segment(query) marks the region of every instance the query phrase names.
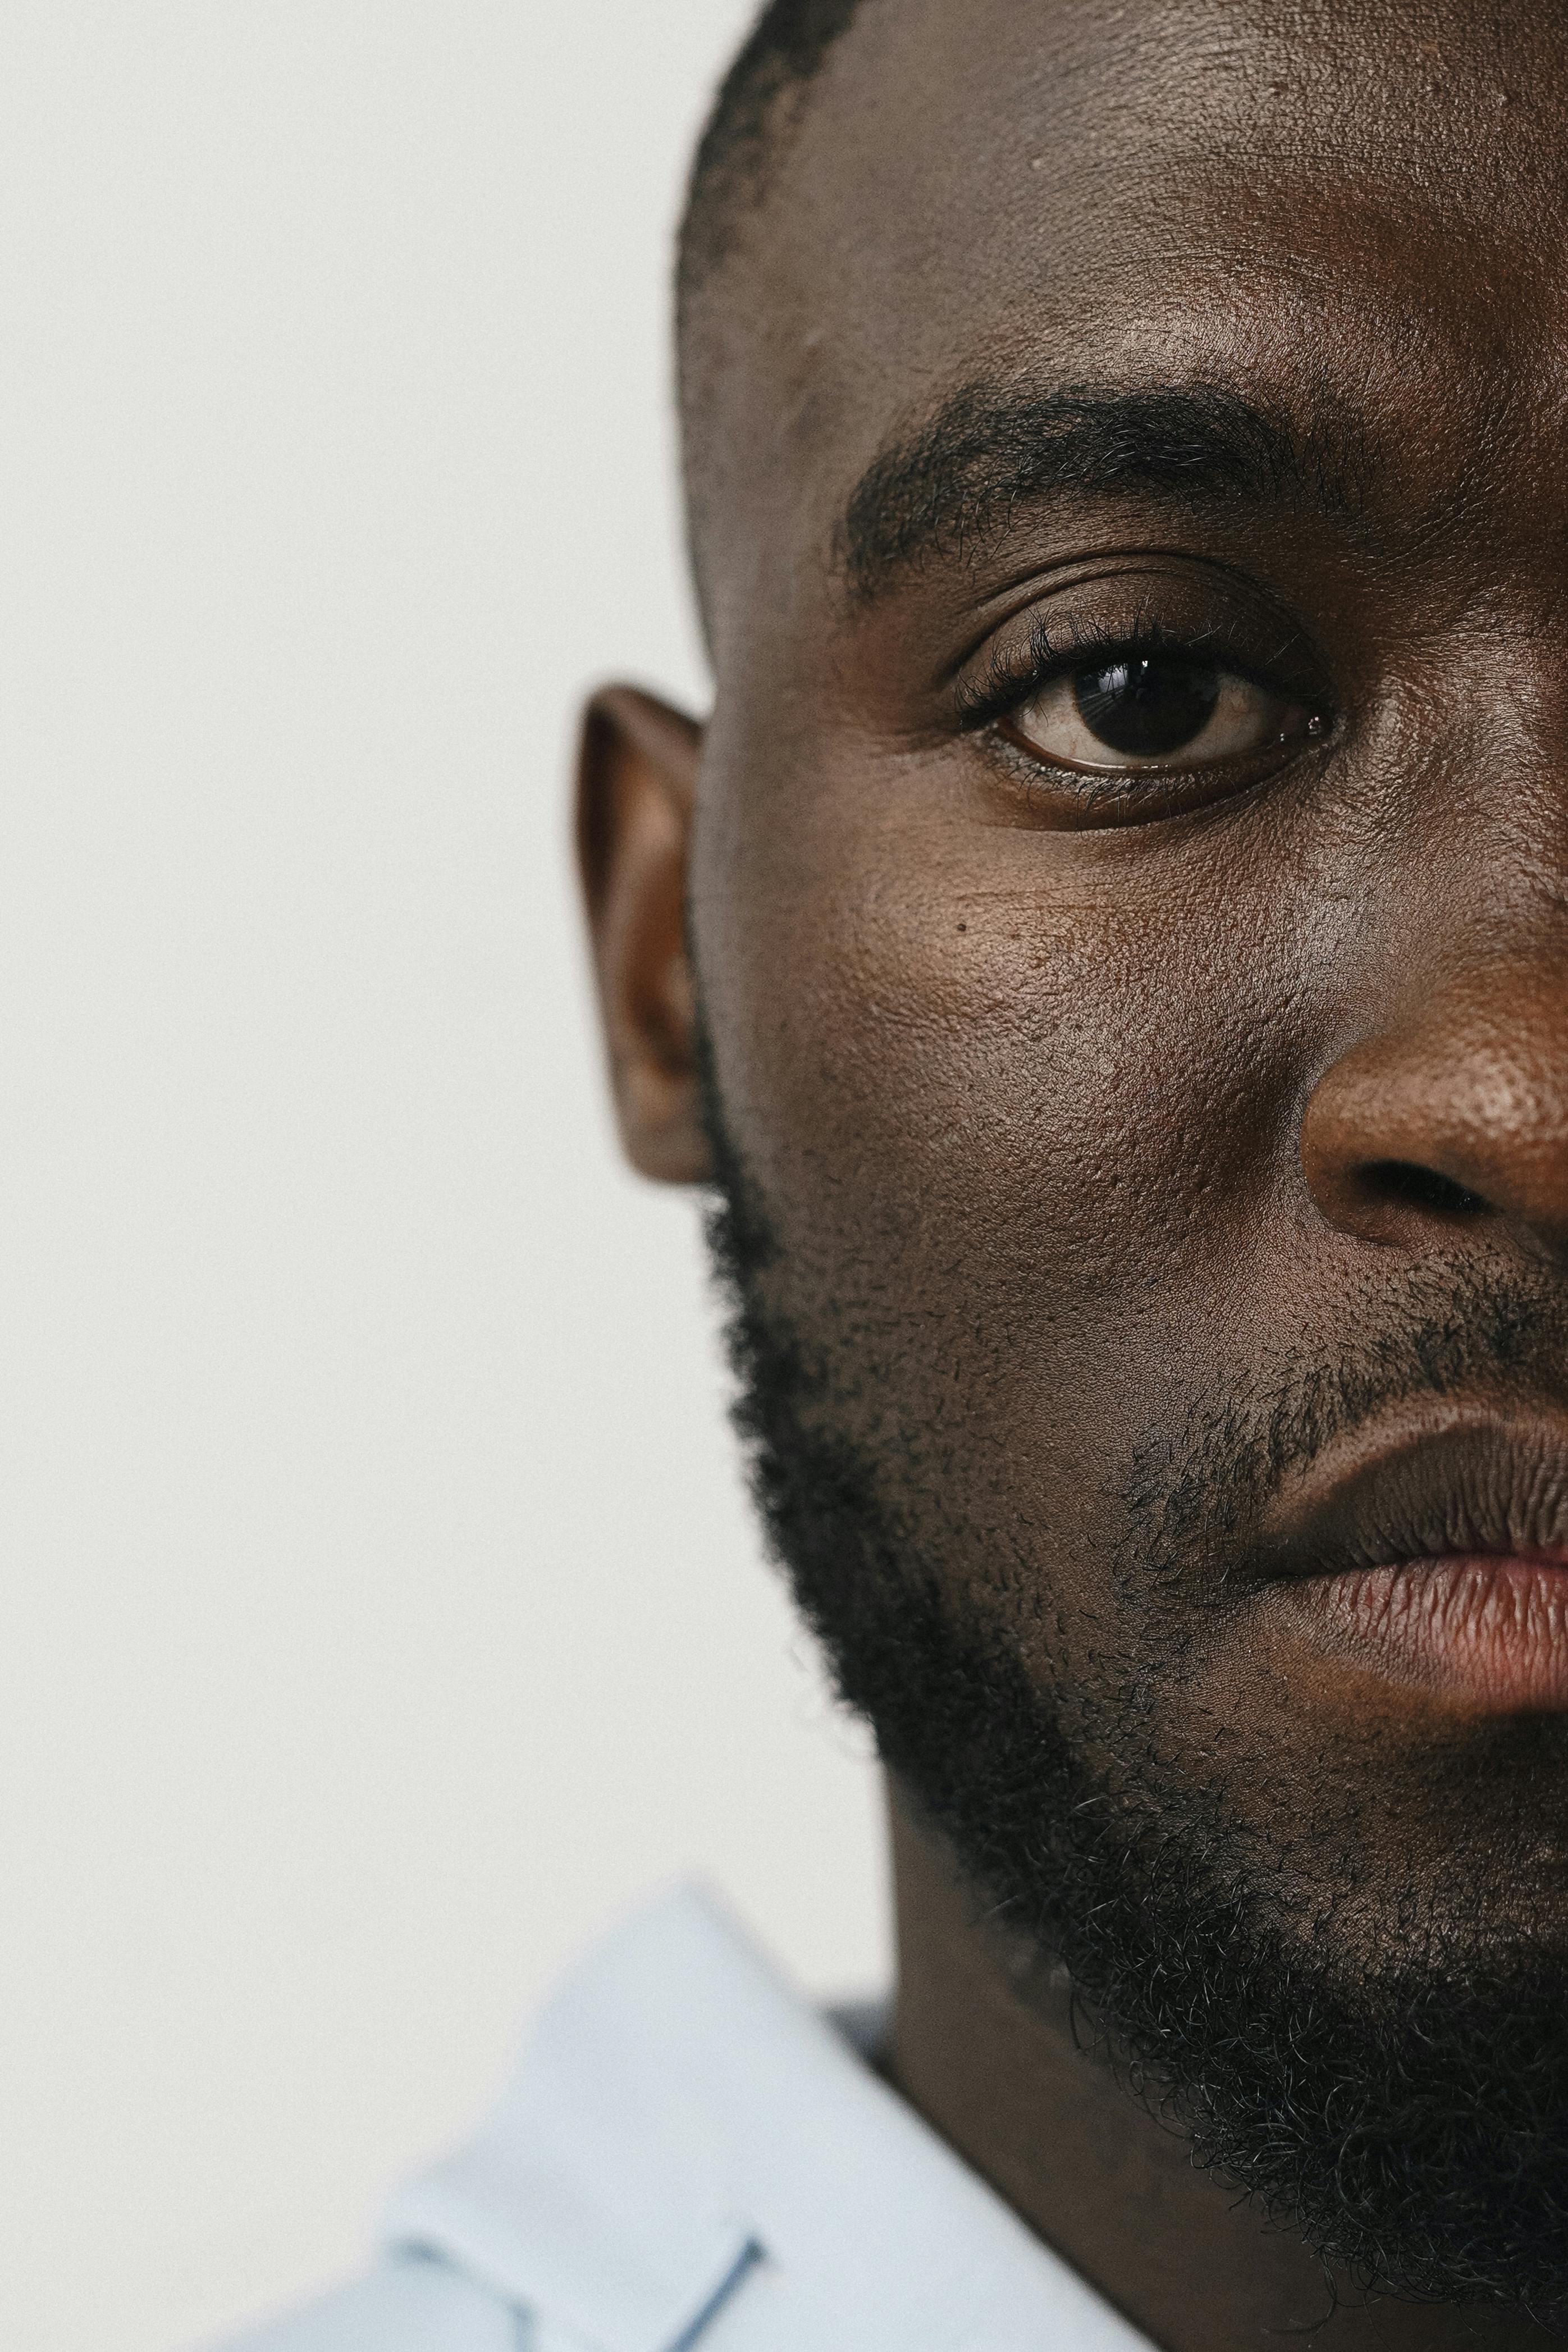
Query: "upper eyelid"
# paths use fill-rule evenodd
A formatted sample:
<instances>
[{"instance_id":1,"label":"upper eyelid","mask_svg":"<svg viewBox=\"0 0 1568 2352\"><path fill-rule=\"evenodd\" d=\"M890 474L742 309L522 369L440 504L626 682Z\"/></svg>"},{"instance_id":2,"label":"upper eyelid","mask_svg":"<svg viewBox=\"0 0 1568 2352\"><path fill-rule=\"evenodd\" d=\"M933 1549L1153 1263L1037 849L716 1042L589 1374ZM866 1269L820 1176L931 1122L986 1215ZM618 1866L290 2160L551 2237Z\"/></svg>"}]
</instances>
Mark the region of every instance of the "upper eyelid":
<instances>
[{"instance_id":1,"label":"upper eyelid","mask_svg":"<svg viewBox=\"0 0 1568 2352\"><path fill-rule=\"evenodd\" d=\"M1176 630L1149 614L1130 625L1105 627L1074 619L1063 637L1053 642L1042 618L1038 615L1023 648L1012 657L997 646L983 678L973 682L958 679L955 695L957 722L963 732L975 731L995 722L1047 685L1094 659L1155 651L1181 654L1213 648L1213 640L1223 634L1217 625L1195 632ZM1270 664L1229 647L1217 666L1228 674L1278 691L1292 690L1273 670L1292 641L1289 638ZM1309 691L1303 680L1296 691Z\"/></svg>"}]
</instances>

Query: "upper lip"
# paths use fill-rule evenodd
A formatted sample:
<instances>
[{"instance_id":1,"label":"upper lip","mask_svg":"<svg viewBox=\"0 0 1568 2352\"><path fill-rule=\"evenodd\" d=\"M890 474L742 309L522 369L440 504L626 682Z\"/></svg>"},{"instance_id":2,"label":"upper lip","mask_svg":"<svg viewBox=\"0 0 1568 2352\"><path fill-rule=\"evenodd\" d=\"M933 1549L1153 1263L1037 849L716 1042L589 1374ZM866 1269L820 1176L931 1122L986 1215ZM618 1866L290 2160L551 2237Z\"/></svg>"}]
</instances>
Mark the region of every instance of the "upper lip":
<instances>
[{"instance_id":1,"label":"upper lip","mask_svg":"<svg viewBox=\"0 0 1568 2352\"><path fill-rule=\"evenodd\" d=\"M1260 1550L1264 1574L1274 1580L1327 1577L1414 1560L1484 1554L1552 1560L1568 1567L1568 1419L1554 1413L1501 1414L1485 1409L1453 1407L1434 1417L1429 1401L1416 1422L1383 1419L1331 1444L1286 1483L1265 1515Z\"/></svg>"}]
</instances>

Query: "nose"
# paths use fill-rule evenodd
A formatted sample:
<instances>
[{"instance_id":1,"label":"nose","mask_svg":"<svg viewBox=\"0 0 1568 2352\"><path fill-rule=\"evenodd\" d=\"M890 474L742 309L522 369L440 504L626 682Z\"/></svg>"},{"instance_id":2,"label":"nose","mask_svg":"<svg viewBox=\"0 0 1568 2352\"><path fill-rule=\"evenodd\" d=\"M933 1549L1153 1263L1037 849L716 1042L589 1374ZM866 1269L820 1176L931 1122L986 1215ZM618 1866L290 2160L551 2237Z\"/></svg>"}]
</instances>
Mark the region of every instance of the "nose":
<instances>
[{"instance_id":1,"label":"nose","mask_svg":"<svg viewBox=\"0 0 1568 2352\"><path fill-rule=\"evenodd\" d=\"M1309 1099L1299 1137L1302 1166L1312 1198L1329 1222L1347 1233L1381 1243L1418 1248L1467 1224L1507 1234L1531 1255L1568 1264L1568 958L1537 964L1501 960L1472 970L1383 1034L1356 1042L1324 1073Z\"/></svg>"}]
</instances>

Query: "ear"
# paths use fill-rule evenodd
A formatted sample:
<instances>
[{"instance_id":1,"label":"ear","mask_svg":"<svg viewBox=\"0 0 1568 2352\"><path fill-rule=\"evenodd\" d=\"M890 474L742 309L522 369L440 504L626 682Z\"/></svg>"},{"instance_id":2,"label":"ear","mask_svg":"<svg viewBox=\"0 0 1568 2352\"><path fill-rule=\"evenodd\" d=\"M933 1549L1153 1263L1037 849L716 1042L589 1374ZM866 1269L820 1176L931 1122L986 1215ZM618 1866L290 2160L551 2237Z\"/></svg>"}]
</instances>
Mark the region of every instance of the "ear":
<instances>
[{"instance_id":1,"label":"ear","mask_svg":"<svg viewBox=\"0 0 1568 2352\"><path fill-rule=\"evenodd\" d=\"M634 1167L645 1175L669 1182L699 1182L711 1175L711 1159L702 1126L695 1054L695 989L685 932L687 859L702 743L701 730L689 718L636 689L613 686L594 696L585 713L579 766L577 812L578 852L615 1105L624 1150Z\"/></svg>"}]
</instances>

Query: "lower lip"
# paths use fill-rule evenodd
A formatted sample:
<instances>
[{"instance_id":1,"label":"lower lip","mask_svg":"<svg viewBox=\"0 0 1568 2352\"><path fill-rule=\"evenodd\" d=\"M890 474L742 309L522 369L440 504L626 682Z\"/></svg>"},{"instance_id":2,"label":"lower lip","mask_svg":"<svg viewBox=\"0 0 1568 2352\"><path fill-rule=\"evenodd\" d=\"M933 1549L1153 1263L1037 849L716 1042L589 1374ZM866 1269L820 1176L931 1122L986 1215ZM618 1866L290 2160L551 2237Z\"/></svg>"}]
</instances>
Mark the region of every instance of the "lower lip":
<instances>
[{"instance_id":1,"label":"lower lip","mask_svg":"<svg viewBox=\"0 0 1568 2352\"><path fill-rule=\"evenodd\" d=\"M1291 1599L1311 1612L1315 1633L1341 1657L1452 1701L1490 1712L1568 1711L1568 1560L1471 1554L1411 1561L1312 1580L1292 1589Z\"/></svg>"}]
</instances>

